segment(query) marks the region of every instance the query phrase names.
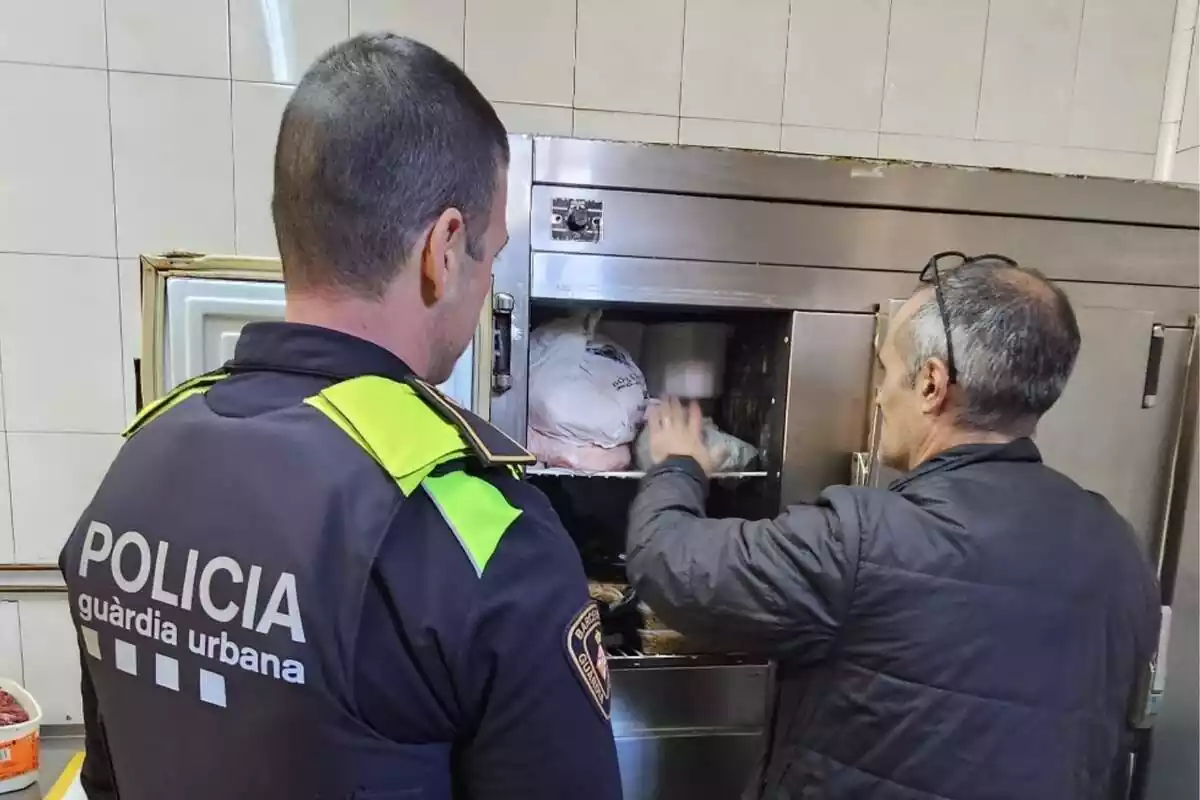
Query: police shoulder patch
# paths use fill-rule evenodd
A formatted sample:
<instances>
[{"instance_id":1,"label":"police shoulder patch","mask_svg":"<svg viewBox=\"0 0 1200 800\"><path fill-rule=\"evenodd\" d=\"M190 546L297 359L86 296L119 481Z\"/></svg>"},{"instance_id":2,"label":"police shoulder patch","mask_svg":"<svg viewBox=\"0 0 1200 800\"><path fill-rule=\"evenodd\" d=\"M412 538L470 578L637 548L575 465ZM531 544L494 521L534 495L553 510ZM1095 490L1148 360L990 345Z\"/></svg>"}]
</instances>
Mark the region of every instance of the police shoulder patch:
<instances>
[{"instance_id":1,"label":"police shoulder patch","mask_svg":"<svg viewBox=\"0 0 1200 800\"><path fill-rule=\"evenodd\" d=\"M610 719L611 683L606 654L603 646L600 614L596 604L589 600L586 606L573 618L566 631L566 653L575 673L598 711L606 721Z\"/></svg>"}]
</instances>

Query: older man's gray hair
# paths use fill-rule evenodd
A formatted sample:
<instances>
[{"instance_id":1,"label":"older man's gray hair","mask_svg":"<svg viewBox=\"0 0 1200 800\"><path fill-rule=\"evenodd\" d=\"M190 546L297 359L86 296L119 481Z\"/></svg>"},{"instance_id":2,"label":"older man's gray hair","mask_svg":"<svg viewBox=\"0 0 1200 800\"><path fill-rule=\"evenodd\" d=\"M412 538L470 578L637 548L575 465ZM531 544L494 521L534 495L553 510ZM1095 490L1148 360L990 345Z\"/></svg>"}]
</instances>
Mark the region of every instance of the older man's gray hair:
<instances>
[{"instance_id":1,"label":"older man's gray hair","mask_svg":"<svg viewBox=\"0 0 1200 800\"><path fill-rule=\"evenodd\" d=\"M968 429L1021 436L1032 434L1039 418L1057 402L1073 369L1080 345L1080 334L1073 310L1064 292L1036 270L990 261L968 263L941 273L940 280L945 312L953 341L953 357L957 375L958 423ZM927 295L908 322L908 371L914 386L922 365L932 358L947 361L946 335L935 292L928 287L921 290Z\"/></svg>"}]
</instances>

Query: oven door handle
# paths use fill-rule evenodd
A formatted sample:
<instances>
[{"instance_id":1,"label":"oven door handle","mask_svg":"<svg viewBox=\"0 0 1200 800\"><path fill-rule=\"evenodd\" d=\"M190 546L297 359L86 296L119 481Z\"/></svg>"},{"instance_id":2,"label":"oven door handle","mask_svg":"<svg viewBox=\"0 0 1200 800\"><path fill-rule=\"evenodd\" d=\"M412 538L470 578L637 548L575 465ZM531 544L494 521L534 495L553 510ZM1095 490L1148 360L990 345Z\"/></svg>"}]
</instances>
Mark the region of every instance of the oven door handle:
<instances>
[{"instance_id":1,"label":"oven door handle","mask_svg":"<svg viewBox=\"0 0 1200 800\"><path fill-rule=\"evenodd\" d=\"M500 395L510 390L514 384L511 371L513 314L516 302L511 294L500 292L492 296L492 375L491 386L493 395Z\"/></svg>"}]
</instances>

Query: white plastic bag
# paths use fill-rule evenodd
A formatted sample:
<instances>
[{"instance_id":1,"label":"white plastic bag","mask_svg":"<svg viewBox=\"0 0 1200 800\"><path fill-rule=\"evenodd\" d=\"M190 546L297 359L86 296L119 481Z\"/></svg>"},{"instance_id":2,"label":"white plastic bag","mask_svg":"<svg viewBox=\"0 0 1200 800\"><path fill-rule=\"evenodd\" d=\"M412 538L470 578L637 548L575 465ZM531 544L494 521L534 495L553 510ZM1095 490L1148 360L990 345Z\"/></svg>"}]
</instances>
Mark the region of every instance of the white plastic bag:
<instances>
[{"instance_id":1,"label":"white plastic bag","mask_svg":"<svg viewBox=\"0 0 1200 800\"><path fill-rule=\"evenodd\" d=\"M703 421L703 440L706 447L712 452L718 452L722 457L720 462L715 465L715 472L735 472L743 470L758 456L758 450L755 446L719 429L710 418L705 417ZM637 439L635 446L635 458L639 470L648 470L653 466L650 452L649 429L644 429ZM650 400L650 405L656 404L659 400Z\"/></svg>"},{"instance_id":2,"label":"white plastic bag","mask_svg":"<svg viewBox=\"0 0 1200 800\"><path fill-rule=\"evenodd\" d=\"M547 437L578 445L615 448L633 441L644 418L647 399L646 383L641 371L627 352L608 338L595 334L599 311L546 323L532 333L529 344L530 366L528 403L530 428Z\"/></svg>"}]
</instances>

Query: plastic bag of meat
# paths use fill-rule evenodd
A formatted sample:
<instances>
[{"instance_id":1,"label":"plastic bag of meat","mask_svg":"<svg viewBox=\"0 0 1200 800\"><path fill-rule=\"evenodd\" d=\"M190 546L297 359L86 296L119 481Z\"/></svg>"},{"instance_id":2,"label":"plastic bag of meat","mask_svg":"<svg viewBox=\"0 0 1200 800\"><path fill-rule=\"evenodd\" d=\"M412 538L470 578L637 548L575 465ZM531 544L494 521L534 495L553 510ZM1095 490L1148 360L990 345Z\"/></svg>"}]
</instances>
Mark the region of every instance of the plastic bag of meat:
<instances>
[{"instance_id":1,"label":"plastic bag of meat","mask_svg":"<svg viewBox=\"0 0 1200 800\"><path fill-rule=\"evenodd\" d=\"M716 465L716 472L734 472L746 469L757 456L759 452L755 446L719 429L713 421L706 417L703 421L703 437L705 445L711 450L715 450L723 455L721 462ZM635 444L635 456L638 469L647 471L652 466L650 452L648 429L643 429ZM652 408L659 401L655 399L648 402Z\"/></svg>"},{"instance_id":2,"label":"plastic bag of meat","mask_svg":"<svg viewBox=\"0 0 1200 800\"><path fill-rule=\"evenodd\" d=\"M29 721L29 715L9 692L0 689L0 727L21 724Z\"/></svg>"},{"instance_id":3,"label":"plastic bag of meat","mask_svg":"<svg viewBox=\"0 0 1200 800\"><path fill-rule=\"evenodd\" d=\"M547 436L530 427L527 431L527 447L545 466L559 467L586 472L604 472L628 470L632 460L631 448L627 444L609 448L571 442Z\"/></svg>"},{"instance_id":4,"label":"plastic bag of meat","mask_svg":"<svg viewBox=\"0 0 1200 800\"><path fill-rule=\"evenodd\" d=\"M601 314L593 313L556 320L540 326L531 335L529 345L529 380L528 399L529 427L544 437L571 445L615 449L632 442L643 420L647 399L646 383L641 371L627 352L612 340L595 332ZM531 451L540 458L544 455L530 442Z\"/></svg>"}]
</instances>

